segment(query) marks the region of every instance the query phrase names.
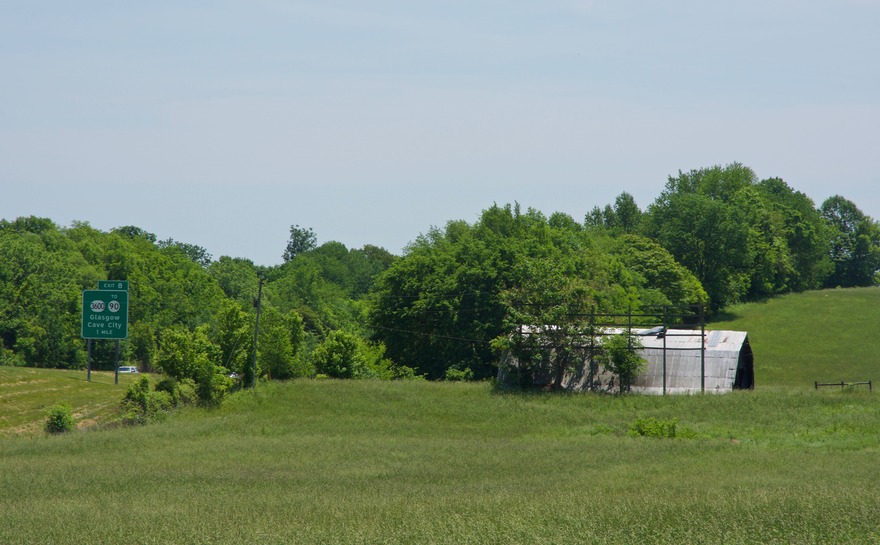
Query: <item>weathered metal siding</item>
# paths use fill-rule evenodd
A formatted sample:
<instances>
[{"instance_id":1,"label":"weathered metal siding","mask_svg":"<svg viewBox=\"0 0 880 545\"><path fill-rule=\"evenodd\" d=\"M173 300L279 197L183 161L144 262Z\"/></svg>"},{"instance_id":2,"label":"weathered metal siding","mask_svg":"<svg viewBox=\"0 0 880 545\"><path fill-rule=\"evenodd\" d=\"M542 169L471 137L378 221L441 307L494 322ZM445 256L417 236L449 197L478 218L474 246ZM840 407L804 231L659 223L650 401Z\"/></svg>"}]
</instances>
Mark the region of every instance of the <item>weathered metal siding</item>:
<instances>
[{"instance_id":1,"label":"weathered metal siding","mask_svg":"<svg viewBox=\"0 0 880 545\"><path fill-rule=\"evenodd\" d=\"M747 333L739 331L705 331L705 359L701 360L702 356L700 332L687 330L668 330L665 336L666 393L680 394L685 393L699 393L704 389L710 393L724 393L732 390L735 381L741 350L747 338ZM638 376L632 390L646 393L663 394L664 338L655 336L639 337L644 347L641 353L648 363L644 372Z\"/></svg>"}]
</instances>

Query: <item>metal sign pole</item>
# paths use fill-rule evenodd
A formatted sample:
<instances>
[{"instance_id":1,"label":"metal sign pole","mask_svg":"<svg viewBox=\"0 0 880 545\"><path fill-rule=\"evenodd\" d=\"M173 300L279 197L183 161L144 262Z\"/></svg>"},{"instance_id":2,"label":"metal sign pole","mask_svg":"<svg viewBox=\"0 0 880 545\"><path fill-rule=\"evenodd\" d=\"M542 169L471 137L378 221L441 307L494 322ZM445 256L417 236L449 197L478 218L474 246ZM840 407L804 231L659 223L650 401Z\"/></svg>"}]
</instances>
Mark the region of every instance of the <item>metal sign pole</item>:
<instances>
[{"instance_id":1,"label":"metal sign pole","mask_svg":"<svg viewBox=\"0 0 880 545\"><path fill-rule=\"evenodd\" d=\"M87 343L87 381L90 382L91 380L91 362L92 344L92 340L88 338Z\"/></svg>"},{"instance_id":2,"label":"metal sign pole","mask_svg":"<svg viewBox=\"0 0 880 545\"><path fill-rule=\"evenodd\" d=\"M119 370L119 357L120 341L117 339L115 342L115 384L119 385L118 384Z\"/></svg>"},{"instance_id":3,"label":"metal sign pole","mask_svg":"<svg viewBox=\"0 0 880 545\"><path fill-rule=\"evenodd\" d=\"M704 307L701 303L700 310L700 318L701 332L700 339L701 361L701 393L705 393L705 361L706 349L705 326L705 314Z\"/></svg>"},{"instance_id":4,"label":"metal sign pole","mask_svg":"<svg viewBox=\"0 0 880 545\"><path fill-rule=\"evenodd\" d=\"M662 363L662 371L663 375L662 382L662 394L664 397L667 393L667 341L666 337L667 325L667 307L663 306L663 340Z\"/></svg>"}]
</instances>

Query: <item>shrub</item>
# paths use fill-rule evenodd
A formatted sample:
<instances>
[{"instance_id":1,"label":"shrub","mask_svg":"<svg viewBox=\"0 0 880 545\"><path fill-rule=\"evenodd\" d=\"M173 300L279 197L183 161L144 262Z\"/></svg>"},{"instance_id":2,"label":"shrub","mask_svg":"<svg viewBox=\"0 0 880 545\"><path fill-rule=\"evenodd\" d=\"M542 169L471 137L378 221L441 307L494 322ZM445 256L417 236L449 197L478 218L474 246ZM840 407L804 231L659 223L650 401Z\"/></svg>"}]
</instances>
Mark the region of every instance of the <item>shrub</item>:
<instances>
[{"instance_id":1,"label":"shrub","mask_svg":"<svg viewBox=\"0 0 880 545\"><path fill-rule=\"evenodd\" d=\"M195 382L190 379L177 380L171 377L165 377L158 382L154 387L155 393L168 393L172 408L182 405L187 405L195 403L198 399Z\"/></svg>"},{"instance_id":2,"label":"shrub","mask_svg":"<svg viewBox=\"0 0 880 545\"><path fill-rule=\"evenodd\" d=\"M357 378L365 374L367 367L366 359L360 349L360 339L352 333L336 330L330 332L327 337L313 352L312 356L317 372L335 378Z\"/></svg>"},{"instance_id":3,"label":"shrub","mask_svg":"<svg viewBox=\"0 0 880 545\"><path fill-rule=\"evenodd\" d=\"M163 391L153 391L150 395L150 416L155 418L157 416L165 414L173 409L175 405L171 395L167 392Z\"/></svg>"},{"instance_id":4,"label":"shrub","mask_svg":"<svg viewBox=\"0 0 880 545\"><path fill-rule=\"evenodd\" d=\"M454 367L451 367L446 370L445 377L445 381L469 381L473 380L474 376L473 372L468 366L463 369L458 369Z\"/></svg>"},{"instance_id":5,"label":"shrub","mask_svg":"<svg viewBox=\"0 0 880 545\"><path fill-rule=\"evenodd\" d=\"M392 378L395 380L426 380L424 375L418 375L414 369L408 366L404 365L394 365L392 369L393 373Z\"/></svg>"},{"instance_id":6,"label":"shrub","mask_svg":"<svg viewBox=\"0 0 880 545\"><path fill-rule=\"evenodd\" d=\"M637 418L631 425L627 435L637 437L676 438L676 433L677 419L665 420L661 420L654 418Z\"/></svg>"},{"instance_id":7,"label":"shrub","mask_svg":"<svg viewBox=\"0 0 880 545\"><path fill-rule=\"evenodd\" d=\"M198 396L195 381L188 379L183 379L177 383L177 391L179 399L179 404L188 405L195 404L198 400Z\"/></svg>"},{"instance_id":8,"label":"shrub","mask_svg":"<svg viewBox=\"0 0 880 545\"><path fill-rule=\"evenodd\" d=\"M75 425L72 413L72 408L66 404L59 404L52 407L48 410L47 419L45 425L45 431L52 434L66 433L75 430Z\"/></svg>"},{"instance_id":9,"label":"shrub","mask_svg":"<svg viewBox=\"0 0 880 545\"><path fill-rule=\"evenodd\" d=\"M206 360L201 362L198 368L198 373L196 377L195 388L198 398L203 404L210 405L216 405L220 403L228 391L232 386L232 379L228 377L228 372L225 368L214 365Z\"/></svg>"},{"instance_id":10,"label":"shrub","mask_svg":"<svg viewBox=\"0 0 880 545\"><path fill-rule=\"evenodd\" d=\"M156 392L165 392L170 396L172 404L176 406L180 404L180 396L178 384L178 381L171 377L165 377L156 384L154 388Z\"/></svg>"},{"instance_id":11,"label":"shrub","mask_svg":"<svg viewBox=\"0 0 880 545\"><path fill-rule=\"evenodd\" d=\"M629 391L637 376L645 366L646 362L637 352L642 346L638 338L628 335L621 334L611 336L605 339L602 344L603 351L599 357L607 371L611 372L618 377L620 394Z\"/></svg>"},{"instance_id":12,"label":"shrub","mask_svg":"<svg viewBox=\"0 0 880 545\"><path fill-rule=\"evenodd\" d=\"M15 366L20 367L25 365L24 359L13 351L6 348L3 345L2 339L0 339L0 366Z\"/></svg>"},{"instance_id":13,"label":"shrub","mask_svg":"<svg viewBox=\"0 0 880 545\"><path fill-rule=\"evenodd\" d=\"M182 397L180 384L172 379L163 379L157 386L157 390L150 391L150 382L148 377L143 376L129 386L123 398L121 406L122 412L121 419L123 423L131 425L136 424L144 424L150 421L164 418L175 406L181 402Z\"/></svg>"}]
</instances>

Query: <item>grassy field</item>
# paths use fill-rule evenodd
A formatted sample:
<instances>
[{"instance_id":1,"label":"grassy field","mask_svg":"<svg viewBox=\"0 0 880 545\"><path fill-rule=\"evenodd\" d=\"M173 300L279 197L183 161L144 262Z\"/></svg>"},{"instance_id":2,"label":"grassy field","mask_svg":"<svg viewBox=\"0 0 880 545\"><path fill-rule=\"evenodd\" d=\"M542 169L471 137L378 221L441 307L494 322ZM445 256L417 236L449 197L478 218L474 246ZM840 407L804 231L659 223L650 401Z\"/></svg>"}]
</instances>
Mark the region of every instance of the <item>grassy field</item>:
<instances>
[{"instance_id":1,"label":"grassy field","mask_svg":"<svg viewBox=\"0 0 880 545\"><path fill-rule=\"evenodd\" d=\"M817 291L793 294L769 300L763 303L751 303L731 307L724 316L710 324L712 329L731 329L748 331L755 356L756 385L808 387L816 382L854 382L880 379L880 330L880 288L858 288Z\"/></svg>"},{"instance_id":2,"label":"grassy field","mask_svg":"<svg viewBox=\"0 0 880 545\"><path fill-rule=\"evenodd\" d=\"M677 397L496 394L485 384L303 381L268 385L240 395L213 412L192 411L157 426L0 441L0 542L9 544L296 543L876 543L880 538L880 491L877 487L880 434L880 397L863 392L824 392L768 389L720 396ZM630 437L626 432L637 418L676 419L681 439Z\"/></svg>"},{"instance_id":3,"label":"grassy field","mask_svg":"<svg viewBox=\"0 0 880 545\"><path fill-rule=\"evenodd\" d=\"M89 431L54 437L37 434L0 438L0 544L156 544L335 543L343 544L796 543L880 543L880 464L880 395L859 388L814 390L821 361L805 343L818 339L833 343L846 335L800 336L800 328L827 296L840 311L838 321L877 313L860 299L874 300L875 290L839 290L792 297L788 305L806 305L796 312L776 308L776 302L734 308L725 327L749 330L755 352L758 389L724 395L654 397L649 396L557 395L497 393L487 384L309 380L261 385L258 390L238 393L216 410L187 410L163 423L144 427ZM85 383L84 372L65 378L67 372L0 368L0 412L5 430L26 428L26 418L7 414L34 397L44 406L67 400L84 416L110 411L100 400L117 403L125 388L106 380ZM866 351L837 348L833 370L853 373L832 379L857 380L872 371ZM632 437L632 424L645 419L676 423L676 438ZM775 329L802 340L790 343L801 355L789 358L772 342ZM766 360L778 369L764 370Z\"/></svg>"}]
</instances>

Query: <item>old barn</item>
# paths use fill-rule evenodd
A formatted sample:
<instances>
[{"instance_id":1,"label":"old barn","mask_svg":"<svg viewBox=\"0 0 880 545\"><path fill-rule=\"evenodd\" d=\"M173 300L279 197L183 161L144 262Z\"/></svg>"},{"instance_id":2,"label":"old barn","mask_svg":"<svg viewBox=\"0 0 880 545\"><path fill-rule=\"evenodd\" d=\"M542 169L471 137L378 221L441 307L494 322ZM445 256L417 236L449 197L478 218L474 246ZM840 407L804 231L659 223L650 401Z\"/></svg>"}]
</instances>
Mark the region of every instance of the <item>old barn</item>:
<instances>
[{"instance_id":1,"label":"old barn","mask_svg":"<svg viewBox=\"0 0 880 545\"><path fill-rule=\"evenodd\" d=\"M614 391L616 378L590 359L589 354L601 349L602 339L607 336L629 332L640 341L642 348L636 349L647 365L633 383L631 391L650 394L726 393L736 389L752 389L754 385L754 360L747 332L741 331L693 329L669 329L658 327L651 329L605 329L602 334L587 340L581 337L577 342L585 347L589 344L590 348L584 350L585 357L573 366L555 385L567 390L601 390ZM539 371L531 377L536 385L549 387L555 383L552 373ZM507 357L508 369L518 369L517 361ZM538 329L524 328L522 333L532 335L539 334ZM501 371L499 379L508 381L512 378ZM554 357L550 354L547 363ZM553 365L544 365L545 370Z\"/></svg>"}]
</instances>

